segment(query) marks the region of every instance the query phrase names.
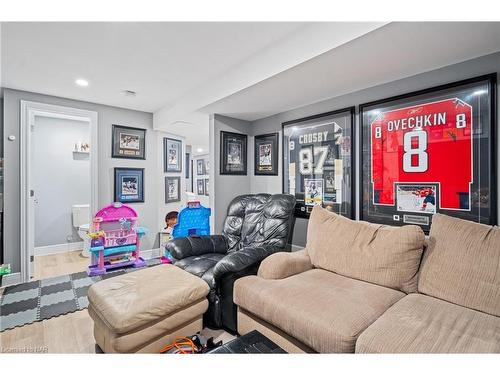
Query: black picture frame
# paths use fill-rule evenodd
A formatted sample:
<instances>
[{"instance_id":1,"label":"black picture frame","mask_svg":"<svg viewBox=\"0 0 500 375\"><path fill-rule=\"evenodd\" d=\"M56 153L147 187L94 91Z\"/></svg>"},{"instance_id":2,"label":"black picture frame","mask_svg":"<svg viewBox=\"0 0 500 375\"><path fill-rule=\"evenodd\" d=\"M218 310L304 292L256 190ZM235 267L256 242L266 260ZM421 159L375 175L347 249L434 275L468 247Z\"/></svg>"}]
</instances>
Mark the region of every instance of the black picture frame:
<instances>
[{"instance_id":1,"label":"black picture frame","mask_svg":"<svg viewBox=\"0 0 500 375\"><path fill-rule=\"evenodd\" d=\"M189 179L190 175L190 160L191 156L190 153L186 153L185 156L185 166L186 164L185 173L185 178L188 179Z\"/></svg>"},{"instance_id":2,"label":"black picture frame","mask_svg":"<svg viewBox=\"0 0 500 375\"><path fill-rule=\"evenodd\" d=\"M360 128L360 199L359 211L360 219L372 222L397 226L409 224L419 225L428 235L434 213L441 213L459 218L491 225L497 224L497 185L496 168L497 152L496 145L497 139L496 128L497 114L496 91L497 74L493 73L454 82L362 104L359 108ZM443 109L436 122L432 116L431 127L412 128L411 130L425 130L426 147L425 170L418 172L418 181L400 181L408 179L408 166L419 165L421 160L411 160L411 164L401 162L399 177L391 180L393 185L392 194L387 198L384 187L376 189L373 178L379 186L384 177L374 171L372 143L376 142L372 135L374 127L382 127L388 134L395 131L383 122L390 117L396 123L399 112L425 114L433 106L444 106L453 102L452 111ZM422 195L412 203L405 203L404 197L417 190L420 185L427 185L428 193L423 188L416 191L423 191ZM453 190L444 188L445 180L449 186L450 169L455 177L459 171L466 176L453 184ZM439 141L441 150L445 147L454 147L436 161L436 155L440 155L436 145ZM400 135L391 135L393 144L401 147ZM469 179L467 186L461 193L458 186L463 184L462 179ZM460 118L471 119L458 127L458 123ZM381 152L382 157L388 153L386 144ZM410 210L413 206L421 208L419 213ZM469 142L470 146L459 146L458 142ZM436 126L444 128L440 137ZM470 179L467 174L467 165L470 165ZM385 163L383 171L391 170ZM380 149L375 143L375 151ZM467 159L466 163L461 162L463 158ZM412 144L410 150L416 150ZM435 168L436 164L442 168Z\"/></svg>"},{"instance_id":3,"label":"black picture frame","mask_svg":"<svg viewBox=\"0 0 500 375\"><path fill-rule=\"evenodd\" d=\"M112 133L111 156L112 158L133 159L146 160L146 129L113 124L112 127Z\"/></svg>"},{"instance_id":4,"label":"black picture frame","mask_svg":"<svg viewBox=\"0 0 500 375\"><path fill-rule=\"evenodd\" d=\"M180 177L178 176L166 176L165 179L165 203L169 203L178 202L181 200L181 184ZM174 188L176 184L177 193L175 197L171 197L170 190L170 189L173 185Z\"/></svg>"},{"instance_id":5,"label":"black picture frame","mask_svg":"<svg viewBox=\"0 0 500 375\"><path fill-rule=\"evenodd\" d=\"M220 156L220 175L247 175L247 135L245 134L221 131L220 140L221 147L220 148L221 155ZM230 152L233 155L229 155Z\"/></svg>"},{"instance_id":6,"label":"black picture frame","mask_svg":"<svg viewBox=\"0 0 500 375\"><path fill-rule=\"evenodd\" d=\"M306 204L306 194L305 190L306 178L297 169L297 163L292 168L296 176L300 176L299 180L300 186L304 186L304 191L292 189L291 181L296 185L297 177L291 180L289 174L289 151L290 128L299 133L307 128L318 126L331 126L333 130L332 134L335 138L316 142L317 146L325 147L324 142L328 147L327 158L333 150L340 156L342 168L341 188L340 197L340 202L334 202L330 200L322 200L322 205L328 209L351 219L355 219L355 176L356 160L354 143L355 137L355 106L348 107L293 120L282 123L282 193L294 194L297 200L294 213L295 217L308 219L313 206ZM316 185L316 180L322 180L322 190L326 185L323 178L323 173L313 173L313 178L308 179L310 184ZM300 148L309 149L314 160L313 142L307 142ZM329 194L328 198L337 200L337 194L333 194L323 190L322 195ZM335 159L327 167L335 171ZM335 123L335 119L342 121L343 127ZM333 160L332 156L326 160Z\"/></svg>"},{"instance_id":7,"label":"black picture frame","mask_svg":"<svg viewBox=\"0 0 500 375\"><path fill-rule=\"evenodd\" d=\"M197 174L198 176L202 176L206 174L205 169L205 160L203 159L198 159L197 162Z\"/></svg>"},{"instance_id":8,"label":"black picture frame","mask_svg":"<svg viewBox=\"0 0 500 375\"><path fill-rule=\"evenodd\" d=\"M165 137L163 140L163 148L164 170L165 173L178 173L182 172L182 161L183 157L182 150L182 140Z\"/></svg>"},{"instance_id":9,"label":"black picture frame","mask_svg":"<svg viewBox=\"0 0 500 375\"><path fill-rule=\"evenodd\" d=\"M204 195L209 196L209 179L204 179Z\"/></svg>"},{"instance_id":10,"label":"black picture frame","mask_svg":"<svg viewBox=\"0 0 500 375\"><path fill-rule=\"evenodd\" d=\"M137 168L115 167L114 170L114 198L115 202L130 203L142 203L145 201L144 192L144 168ZM124 191L126 189L129 191Z\"/></svg>"},{"instance_id":11,"label":"black picture frame","mask_svg":"<svg viewBox=\"0 0 500 375\"><path fill-rule=\"evenodd\" d=\"M205 186L204 179L197 179L197 192L196 190L197 195L202 196L200 195L205 195Z\"/></svg>"},{"instance_id":12,"label":"black picture frame","mask_svg":"<svg viewBox=\"0 0 500 375\"><path fill-rule=\"evenodd\" d=\"M268 134L256 135L254 139L254 175L278 176L279 137L279 133L270 133Z\"/></svg>"}]
</instances>

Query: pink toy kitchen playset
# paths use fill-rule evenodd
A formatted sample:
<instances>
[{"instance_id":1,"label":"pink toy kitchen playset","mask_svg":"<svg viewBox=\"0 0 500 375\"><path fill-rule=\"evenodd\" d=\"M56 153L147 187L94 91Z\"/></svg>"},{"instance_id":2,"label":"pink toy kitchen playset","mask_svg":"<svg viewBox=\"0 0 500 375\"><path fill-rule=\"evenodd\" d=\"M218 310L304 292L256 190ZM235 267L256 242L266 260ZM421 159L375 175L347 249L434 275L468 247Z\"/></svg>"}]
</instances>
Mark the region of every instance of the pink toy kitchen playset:
<instances>
[{"instance_id":1,"label":"pink toy kitchen playset","mask_svg":"<svg viewBox=\"0 0 500 375\"><path fill-rule=\"evenodd\" d=\"M90 248L91 256L91 262L87 272L90 276L101 275L105 274L108 270L130 266L135 268L146 266L146 262L140 256L140 239L146 232L145 228L136 226L138 216L135 210L128 206L118 202L116 202L111 205L105 207L98 211L93 220L91 229L88 234L91 239L91 244Z\"/></svg>"}]
</instances>

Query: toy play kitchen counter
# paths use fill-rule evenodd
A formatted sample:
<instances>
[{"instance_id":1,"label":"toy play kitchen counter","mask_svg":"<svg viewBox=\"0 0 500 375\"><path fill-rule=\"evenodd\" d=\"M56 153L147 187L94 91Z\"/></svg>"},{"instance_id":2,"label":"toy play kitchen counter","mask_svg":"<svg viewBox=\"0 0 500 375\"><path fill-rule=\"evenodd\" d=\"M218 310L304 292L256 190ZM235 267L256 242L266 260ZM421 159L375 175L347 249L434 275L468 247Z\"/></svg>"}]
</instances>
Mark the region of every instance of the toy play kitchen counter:
<instances>
[{"instance_id":1,"label":"toy play kitchen counter","mask_svg":"<svg viewBox=\"0 0 500 375\"><path fill-rule=\"evenodd\" d=\"M108 270L127 266L138 267L146 266L146 262L140 256L140 239L146 232L145 228L136 226L138 216L135 210L128 206L118 202L116 202L111 205L105 207L98 211L93 219L92 228L88 234L91 239L90 251L91 253L91 263L88 269L88 274L92 276L105 274Z\"/></svg>"}]
</instances>

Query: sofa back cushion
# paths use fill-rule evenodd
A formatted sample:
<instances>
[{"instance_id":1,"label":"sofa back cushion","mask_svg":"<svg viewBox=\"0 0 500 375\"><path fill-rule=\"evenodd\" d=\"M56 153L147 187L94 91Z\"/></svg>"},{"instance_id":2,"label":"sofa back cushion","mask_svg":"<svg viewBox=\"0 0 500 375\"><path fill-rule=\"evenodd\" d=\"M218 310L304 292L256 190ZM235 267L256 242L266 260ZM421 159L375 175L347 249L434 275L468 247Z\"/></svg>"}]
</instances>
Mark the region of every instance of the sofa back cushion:
<instances>
[{"instance_id":1,"label":"sofa back cushion","mask_svg":"<svg viewBox=\"0 0 500 375\"><path fill-rule=\"evenodd\" d=\"M418 291L425 294L457 304L497 316L500 316L500 228L472 222L439 214L434 214L428 241L428 246L423 257L418 284Z\"/></svg>"},{"instance_id":2,"label":"sofa back cushion","mask_svg":"<svg viewBox=\"0 0 500 375\"><path fill-rule=\"evenodd\" d=\"M289 194L249 194L236 197L229 205L226 219L224 223L223 234L228 239L228 248L229 252L236 251L244 247L251 246L261 246L265 245L281 250L286 247L291 232L293 215L295 204L295 197Z\"/></svg>"},{"instance_id":3,"label":"sofa back cushion","mask_svg":"<svg viewBox=\"0 0 500 375\"><path fill-rule=\"evenodd\" d=\"M393 227L359 221L355 221L348 219L317 206L313 210L309 220L306 247L312 263L316 267L328 270L338 274L398 290L408 293L415 292L417 288L417 275L424 245L425 236L420 227L416 226Z\"/></svg>"}]
</instances>

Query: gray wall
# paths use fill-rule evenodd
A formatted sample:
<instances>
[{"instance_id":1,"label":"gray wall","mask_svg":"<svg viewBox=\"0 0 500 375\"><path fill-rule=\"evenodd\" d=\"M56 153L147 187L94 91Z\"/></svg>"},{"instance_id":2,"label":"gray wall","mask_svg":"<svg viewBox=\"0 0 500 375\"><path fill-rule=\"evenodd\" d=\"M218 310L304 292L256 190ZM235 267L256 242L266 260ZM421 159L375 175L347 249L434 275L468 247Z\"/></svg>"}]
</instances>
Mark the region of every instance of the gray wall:
<instances>
[{"instance_id":1,"label":"gray wall","mask_svg":"<svg viewBox=\"0 0 500 375\"><path fill-rule=\"evenodd\" d=\"M343 108L414 91L494 72L500 73L500 52L464 62L396 81L362 90L295 109L252 122L251 127L251 134L255 135L277 131L281 131L281 124L286 121ZM252 192L263 192L278 193L282 191L282 182L281 159L279 176L252 176L251 182ZM307 220L298 218L295 225L292 243L298 246L304 246L306 242ZM356 192L355 197L359 197L359 170L356 170ZM360 135L358 116L356 111L356 134ZM359 155L359 137L356 137L356 155ZM358 216L359 202L356 202L356 212ZM283 139L280 132L280 144ZM253 150L253 143L249 146Z\"/></svg>"},{"instance_id":2,"label":"gray wall","mask_svg":"<svg viewBox=\"0 0 500 375\"><path fill-rule=\"evenodd\" d=\"M228 206L232 199L238 195L251 193L251 186L250 186L252 170L249 162L248 166L247 175L242 176L238 175L220 175L220 150L221 146L220 141L221 131L227 131L237 133L248 134L250 127L250 122L215 114L211 119L211 132L210 130L211 137L210 148L213 159L210 160L210 179L213 185L214 196L212 202L216 203L211 205L214 225L212 232L217 233L221 233ZM252 159L253 153L250 153L251 145L250 139L247 145L248 151L248 162ZM215 178L211 178L215 174Z\"/></svg>"},{"instance_id":3,"label":"gray wall","mask_svg":"<svg viewBox=\"0 0 500 375\"><path fill-rule=\"evenodd\" d=\"M73 204L90 204L91 195L90 172L90 158L88 154L74 153L74 144L79 141L90 143L90 126L88 122L42 117L35 117L35 128L32 134L32 148L33 186L37 203L35 207L35 247L63 244L70 242L81 242L77 229L73 227L71 209Z\"/></svg>"},{"instance_id":4,"label":"gray wall","mask_svg":"<svg viewBox=\"0 0 500 375\"><path fill-rule=\"evenodd\" d=\"M98 184L99 206L107 205L113 201L113 168L118 166L127 167L138 167L145 168L145 203L136 203L132 205L139 215L139 224L151 229L142 241L142 249L158 248L158 206L159 188L163 190L163 186L158 183L159 160L158 153L159 135L152 130L152 114L143 112L85 102L10 89L4 89L4 151L5 163L4 210L5 214L4 233L4 262L11 263L14 272L19 272L20 268L20 197L19 186L20 182L19 167L20 149L19 145L20 127L20 101L25 100L78 108L98 112L98 141L99 159ZM111 130L112 124L117 124L147 129L146 142L146 160L115 159L111 158ZM7 140L8 135L16 135L16 141L12 142Z\"/></svg>"}]
</instances>

